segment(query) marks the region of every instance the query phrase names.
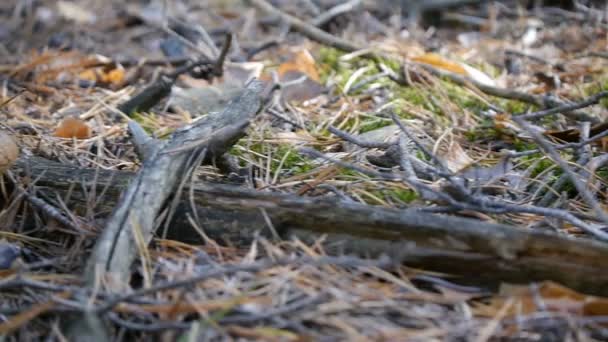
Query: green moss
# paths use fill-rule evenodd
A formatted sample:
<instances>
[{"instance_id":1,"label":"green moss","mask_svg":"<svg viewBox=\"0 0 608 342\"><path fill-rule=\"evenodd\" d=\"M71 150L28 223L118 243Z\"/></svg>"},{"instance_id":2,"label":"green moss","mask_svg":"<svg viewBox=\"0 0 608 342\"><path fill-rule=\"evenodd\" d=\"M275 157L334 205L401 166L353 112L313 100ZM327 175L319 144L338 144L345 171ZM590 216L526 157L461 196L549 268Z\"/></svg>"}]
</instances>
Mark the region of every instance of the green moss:
<instances>
[{"instance_id":1,"label":"green moss","mask_svg":"<svg viewBox=\"0 0 608 342\"><path fill-rule=\"evenodd\" d=\"M336 178L343 179L351 180L353 179L368 178L368 176L351 169L341 167L336 176Z\"/></svg>"},{"instance_id":2,"label":"green moss","mask_svg":"<svg viewBox=\"0 0 608 342\"><path fill-rule=\"evenodd\" d=\"M321 83L326 83L330 76L340 89L344 87L354 72L362 68L370 68L366 72L361 75L358 80L379 73L379 70L374 61L363 58L354 58L347 61L341 61L339 58L345 54L341 51L331 48L324 47L320 49L318 58ZM353 94L359 93L367 88L364 87L353 92ZM372 81L369 85L376 83Z\"/></svg>"},{"instance_id":3,"label":"green moss","mask_svg":"<svg viewBox=\"0 0 608 342\"><path fill-rule=\"evenodd\" d=\"M430 105L427 95L420 89L416 87L397 87L395 90L395 98L403 100L415 105L420 106L427 109L431 110L435 109Z\"/></svg>"},{"instance_id":4,"label":"green moss","mask_svg":"<svg viewBox=\"0 0 608 342\"><path fill-rule=\"evenodd\" d=\"M319 52L318 62L319 66L319 74L321 83L325 84L328 80L329 77L335 78L341 81L350 73L352 73L352 71L349 72L348 67L344 67L343 63L340 62L340 57L345 54L341 51L336 49L326 47L322 47Z\"/></svg>"},{"instance_id":5,"label":"green moss","mask_svg":"<svg viewBox=\"0 0 608 342\"><path fill-rule=\"evenodd\" d=\"M271 166L271 170L273 173L277 171L282 161L283 161L281 168L282 172L286 172L292 175L304 173L313 170L315 166L311 163L310 159L305 157L290 145L279 145L273 153L274 157Z\"/></svg>"},{"instance_id":6,"label":"green moss","mask_svg":"<svg viewBox=\"0 0 608 342\"><path fill-rule=\"evenodd\" d=\"M270 163L270 170L273 175L280 169L282 176L293 175L304 173L310 171L315 168L310 159L299 153L295 148L288 144L276 145L267 144L262 142L257 142L250 144L244 142L240 142L230 150L230 154L239 158L239 164L243 167L249 164L246 157L249 151L258 155L258 158L265 158L263 156L272 155L272 159Z\"/></svg>"},{"instance_id":7,"label":"green moss","mask_svg":"<svg viewBox=\"0 0 608 342\"><path fill-rule=\"evenodd\" d=\"M496 140L500 139L501 134L496 128L492 120L488 118L485 118L482 123L471 129L465 132L464 131L464 135L469 142L474 142L492 140Z\"/></svg>"},{"instance_id":8,"label":"green moss","mask_svg":"<svg viewBox=\"0 0 608 342\"><path fill-rule=\"evenodd\" d=\"M487 105L482 101L462 87L454 84L448 81L442 81L442 87L446 92L449 99L459 107L473 112L478 112L487 108Z\"/></svg>"},{"instance_id":9,"label":"green moss","mask_svg":"<svg viewBox=\"0 0 608 342\"><path fill-rule=\"evenodd\" d=\"M535 149L538 147L537 145L520 139L516 139L513 141L513 145L516 151L520 152L523 151L527 151ZM538 156L534 156L535 159Z\"/></svg>"},{"instance_id":10,"label":"green moss","mask_svg":"<svg viewBox=\"0 0 608 342\"><path fill-rule=\"evenodd\" d=\"M388 58L380 57L379 56L378 61L386 66L396 73L399 74L402 66L400 61L396 59L392 58Z\"/></svg>"},{"instance_id":11,"label":"green moss","mask_svg":"<svg viewBox=\"0 0 608 342\"><path fill-rule=\"evenodd\" d=\"M361 193L362 198L364 199L367 204L374 205L383 204L382 200L383 201L389 200L395 202L406 204L410 203L414 201L419 198L418 194L414 191L409 189L397 188L392 188L390 189L369 189L365 192Z\"/></svg>"},{"instance_id":12,"label":"green moss","mask_svg":"<svg viewBox=\"0 0 608 342\"><path fill-rule=\"evenodd\" d=\"M534 168L530 173L530 177L534 178L546 170L554 165L554 164L550 159L546 158L539 161ZM527 156L529 163L530 161L530 165L536 161L538 157L539 156L529 156L528 158ZM557 177L560 172L556 172ZM525 166L525 161L524 164Z\"/></svg>"},{"instance_id":13,"label":"green moss","mask_svg":"<svg viewBox=\"0 0 608 342\"><path fill-rule=\"evenodd\" d=\"M397 189L391 189L390 191L386 191L385 193L396 200L405 203L410 203L419 198L418 194L414 191L410 189L405 189L399 188Z\"/></svg>"},{"instance_id":14,"label":"green moss","mask_svg":"<svg viewBox=\"0 0 608 342\"><path fill-rule=\"evenodd\" d=\"M375 130L389 125L392 124L392 120L391 120L384 118L377 117L368 120L364 120L361 124L359 130L359 134Z\"/></svg>"},{"instance_id":15,"label":"green moss","mask_svg":"<svg viewBox=\"0 0 608 342\"><path fill-rule=\"evenodd\" d=\"M502 70L502 69L490 63L485 62L477 66L477 68L488 75L492 78L495 79L501 76Z\"/></svg>"},{"instance_id":16,"label":"green moss","mask_svg":"<svg viewBox=\"0 0 608 342\"><path fill-rule=\"evenodd\" d=\"M608 91L608 76L602 76L600 79L590 85L586 86L584 89L584 96L586 97L591 96L602 91ZM606 98L601 99L599 103L603 108L608 108L608 98L604 97Z\"/></svg>"},{"instance_id":17,"label":"green moss","mask_svg":"<svg viewBox=\"0 0 608 342\"><path fill-rule=\"evenodd\" d=\"M326 47L322 47L319 52L318 62L322 64L325 64L333 69L337 69L339 66L339 59L344 53L337 49Z\"/></svg>"},{"instance_id":18,"label":"green moss","mask_svg":"<svg viewBox=\"0 0 608 342\"><path fill-rule=\"evenodd\" d=\"M596 177L604 183L608 183L608 168L601 168L595 171L597 172L595 173Z\"/></svg>"},{"instance_id":19,"label":"green moss","mask_svg":"<svg viewBox=\"0 0 608 342\"><path fill-rule=\"evenodd\" d=\"M530 110L537 110L536 106L532 106L528 103L513 100L499 99L496 98L498 103L499 107L504 108L506 112L511 114L516 113L524 113Z\"/></svg>"},{"instance_id":20,"label":"green moss","mask_svg":"<svg viewBox=\"0 0 608 342\"><path fill-rule=\"evenodd\" d=\"M142 113L136 112L131 115L132 120L138 123L147 133L152 134L157 131L158 127L156 116L154 113Z\"/></svg>"}]
</instances>

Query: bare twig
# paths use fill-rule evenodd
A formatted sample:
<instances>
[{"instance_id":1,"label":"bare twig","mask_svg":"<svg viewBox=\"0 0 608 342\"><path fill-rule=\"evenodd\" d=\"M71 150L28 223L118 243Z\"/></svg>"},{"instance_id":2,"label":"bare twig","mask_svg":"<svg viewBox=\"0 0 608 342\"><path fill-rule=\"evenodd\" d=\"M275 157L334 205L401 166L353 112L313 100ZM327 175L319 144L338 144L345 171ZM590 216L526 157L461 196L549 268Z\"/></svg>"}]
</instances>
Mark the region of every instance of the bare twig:
<instances>
[{"instance_id":1,"label":"bare twig","mask_svg":"<svg viewBox=\"0 0 608 342\"><path fill-rule=\"evenodd\" d=\"M564 104L557 107L552 108L545 110L524 114L513 114L522 120L531 120L541 118L549 115L561 113L567 113L572 111L590 106L598 103L604 97L608 96L608 91L602 91L580 102L576 103L568 104Z\"/></svg>"},{"instance_id":2,"label":"bare twig","mask_svg":"<svg viewBox=\"0 0 608 342\"><path fill-rule=\"evenodd\" d=\"M564 65L560 64L553 63L542 58L534 55L529 54L519 51L511 49L507 49L504 53L516 56L517 56L531 60L539 63L548 65L556 69L561 71L565 71L563 66Z\"/></svg>"},{"instance_id":3,"label":"bare twig","mask_svg":"<svg viewBox=\"0 0 608 342\"><path fill-rule=\"evenodd\" d=\"M573 149L577 149L582 147L596 142L607 136L608 136L608 128L602 132L593 136L588 139L577 142L573 142L567 143L553 147L557 150L560 150L572 148ZM538 149L532 149L527 151L515 152L507 152L509 157L519 157L526 156L542 152Z\"/></svg>"},{"instance_id":4,"label":"bare twig","mask_svg":"<svg viewBox=\"0 0 608 342\"><path fill-rule=\"evenodd\" d=\"M484 84L456 74L444 72L427 65L422 64L420 65L433 74L440 77L444 77L459 85L476 88L486 94L502 98L514 100L536 105L544 108L548 107L550 108L554 107L565 106L563 102L548 96L541 96L533 95L506 88L500 88ZM599 120L584 113L576 112L572 110L559 110L558 112L578 120L585 121L589 121L595 123ZM403 73L407 71L404 66Z\"/></svg>"},{"instance_id":5,"label":"bare twig","mask_svg":"<svg viewBox=\"0 0 608 342\"><path fill-rule=\"evenodd\" d=\"M583 199L594 211L602 222L608 223L608 216L591 193L586 188L584 184L580 181L578 176L575 172L571 170L567 163L561 158L557 152L546 139L533 129L523 120L517 117L512 119L532 136L532 137L549 156L568 176L575 187Z\"/></svg>"},{"instance_id":6,"label":"bare twig","mask_svg":"<svg viewBox=\"0 0 608 342\"><path fill-rule=\"evenodd\" d=\"M248 0L257 7L275 16L279 17L290 25L295 29L311 39L326 45L331 46L344 51L351 52L361 50L361 47L351 43L343 39L336 37L305 22L278 9L265 0Z\"/></svg>"},{"instance_id":7,"label":"bare twig","mask_svg":"<svg viewBox=\"0 0 608 342\"><path fill-rule=\"evenodd\" d=\"M361 4L362 0L352 0L339 4L324 12L312 20L311 24L317 27L321 26L333 18L337 16L354 10Z\"/></svg>"},{"instance_id":8,"label":"bare twig","mask_svg":"<svg viewBox=\"0 0 608 342\"><path fill-rule=\"evenodd\" d=\"M388 142L384 142L364 141L357 137L339 129L332 126L328 127L328 131L345 140L351 143L361 147L370 148L378 148L383 149L387 148L396 143L395 141Z\"/></svg>"},{"instance_id":9,"label":"bare twig","mask_svg":"<svg viewBox=\"0 0 608 342\"><path fill-rule=\"evenodd\" d=\"M259 272L268 268L278 266L304 264L313 266L332 265L337 265L351 267L371 266L380 267L387 267L394 264L389 258L380 258L376 260L363 259L349 256L332 257L326 256L317 258L304 257L298 258L286 258L273 261L271 260L264 260L249 264L224 265L220 268L210 270L191 278L175 281L138 290L126 295L123 295L108 301L97 309L98 313L104 313L110 310L121 302L125 302L139 297L167 290L191 286L210 278L214 278L239 272Z\"/></svg>"}]
</instances>

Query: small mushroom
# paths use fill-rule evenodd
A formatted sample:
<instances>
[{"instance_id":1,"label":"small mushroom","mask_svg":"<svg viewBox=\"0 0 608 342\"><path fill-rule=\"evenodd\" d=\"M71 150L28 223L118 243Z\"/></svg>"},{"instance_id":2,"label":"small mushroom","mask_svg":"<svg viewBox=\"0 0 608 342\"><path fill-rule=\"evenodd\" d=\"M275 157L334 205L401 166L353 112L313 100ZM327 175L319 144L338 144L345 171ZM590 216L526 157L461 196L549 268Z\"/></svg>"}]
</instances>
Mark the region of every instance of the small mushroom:
<instances>
[{"instance_id":1,"label":"small mushroom","mask_svg":"<svg viewBox=\"0 0 608 342\"><path fill-rule=\"evenodd\" d=\"M2 175L15 161L18 157L19 153L19 149L13 137L10 136L6 131L0 130L0 175Z\"/></svg>"}]
</instances>

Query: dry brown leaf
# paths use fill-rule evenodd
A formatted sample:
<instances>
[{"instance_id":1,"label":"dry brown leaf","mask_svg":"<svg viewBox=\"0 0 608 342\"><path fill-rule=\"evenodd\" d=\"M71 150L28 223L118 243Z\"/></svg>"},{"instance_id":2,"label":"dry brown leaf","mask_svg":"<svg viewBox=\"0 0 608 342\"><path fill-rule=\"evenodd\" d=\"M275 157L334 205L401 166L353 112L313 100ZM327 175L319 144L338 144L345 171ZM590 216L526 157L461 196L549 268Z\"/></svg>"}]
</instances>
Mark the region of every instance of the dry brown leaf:
<instances>
[{"instance_id":1,"label":"dry brown leaf","mask_svg":"<svg viewBox=\"0 0 608 342\"><path fill-rule=\"evenodd\" d=\"M440 157L446 161L448 169L453 172L458 172L466 168L472 164L475 161L467 155L466 151L456 142L451 141L445 150L439 151Z\"/></svg>"},{"instance_id":2,"label":"dry brown leaf","mask_svg":"<svg viewBox=\"0 0 608 342\"><path fill-rule=\"evenodd\" d=\"M79 73L78 76L80 79L87 80L93 82L98 82L104 84L118 86L124 82L125 78L125 70L121 68L111 68L107 69L103 68L93 68L91 69L87 69Z\"/></svg>"},{"instance_id":3,"label":"dry brown leaf","mask_svg":"<svg viewBox=\"0 0 608 342\"><path fill-rule=\"evenodd\" d=\"M476 309L476 313L483 316L493 316L504 304L508 299L516 299L515 304L507 315L509 316L530 314L539 311L564 312L587 316L608 316L608 299L594 296L590 296L580 293L561 285L550 281L546 281L538 285L537 289L527 286L506 286L501 289L501 296L493 298L488 306L481 306Z\"/></svg>"},{"instance_id":4,"label":"dry brown leaf","mask_svg":"<svg viewBox=\"0 0 608 342\"><path fill-rule=\"evenodd\" d=\"M15 141L7 132L0 130L0 176L15 162L19 155L19 149Z\"/></svg>"},{"instance_id":5,"label":"dry brown leaf","mask_svg":"<svg viewBox=\"0 0 608 342\"><path fill-rule=\"evenodd\" d=\"M304 74L314 81L319 82L320 78L317 69L315 61L311 54L306 50L301 50L295 54L293 59L280 65L277 72L282 80L288 73L293 72L298 72Z\"/></svg>"}]
</instances>

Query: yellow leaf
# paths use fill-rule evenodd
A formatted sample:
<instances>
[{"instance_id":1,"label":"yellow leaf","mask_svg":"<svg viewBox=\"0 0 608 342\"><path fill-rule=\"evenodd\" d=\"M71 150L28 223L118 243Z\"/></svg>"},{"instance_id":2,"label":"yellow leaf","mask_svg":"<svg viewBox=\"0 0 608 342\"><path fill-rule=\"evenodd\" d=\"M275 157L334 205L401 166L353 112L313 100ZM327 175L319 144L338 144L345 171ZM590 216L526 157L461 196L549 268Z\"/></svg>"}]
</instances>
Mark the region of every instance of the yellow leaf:
<instances>
[{"instance_id":1,"label":"yellow leaf","mask_svg":"<svg viewBox=\"0 0 608 342\"><path fill-rule=\"evenodd\" d=\"M125 75L124 69L120 68L116 68L107 72L103 72L101 75L101 82L108 84L117 85L121 84L124 81Z\"/></svg>"},{"instance_id":2,"label":"yellow leaf","mask_svg":"<svg viewBox=\"0 0 608 342\"><path fill-rule=\"evenodd\" d=\"M314 58L312 56L307 50L299 50L291 60L284 63L279 66L278 71L279 77L283 78L283 76L289 72L295 71L304 74L310 78L310 79L319 82L319 76Z\"/></svg>"},{"instance_id":3,"label":"yellow leaf","mask_svg":"<svg viewBox=\"0 0 608 342\"><path fill-rule=\"evenodd\" d=\"M459 64L455 62L450 61L437 54L432 53L428 53L423 55L411 58L413 59L411 60L421 63L430 65L435 67L439 69L455 73L462 75L468 75L467 71Z\"/></svg>"},{"instance_id":4,"label":"yellow leaf","mask_svg":"<svg viewBox=\"0 0 608 342\"><path fill-rule=\"evenodd\" d=\"M93 82L96 82L98 78L97 74L94 69L88 69L79 73L78 76L80 79Z\"/></svg>"}]
</instances>

